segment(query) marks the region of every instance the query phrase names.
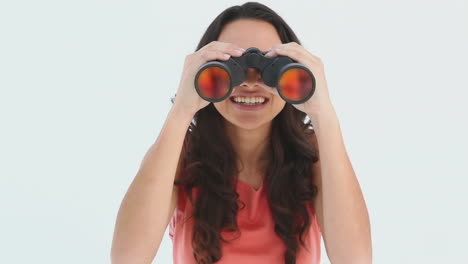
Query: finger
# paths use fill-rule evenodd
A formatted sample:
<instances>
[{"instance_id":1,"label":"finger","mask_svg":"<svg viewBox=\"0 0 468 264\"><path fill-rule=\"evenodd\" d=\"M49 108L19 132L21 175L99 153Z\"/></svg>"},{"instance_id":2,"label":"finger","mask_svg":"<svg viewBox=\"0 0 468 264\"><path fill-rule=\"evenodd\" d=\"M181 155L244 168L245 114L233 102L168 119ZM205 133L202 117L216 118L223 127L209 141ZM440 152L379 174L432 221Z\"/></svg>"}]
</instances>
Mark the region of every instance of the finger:
<instances>
[{"instance_id":1,"label":"finger","mask_svg":"<svg viewBox=\"0 0 468 264\"><path fill-rule=\"evenodd\" d=\"M273 49L277 57L278 55L282 56L286 56L294 60L299 62L303 60L305 59L303 58L308 58L314 62L318 64L320 64L321 60L316 56L315 56L309 52L301 46L297 44L287 43L290 45L284 45Z\"/></svg>"},{"instance_id":2,"label":"finger","mask_svg":"<svg viewBox=\"0 0 468 264\"><path fill-rule=\"evenodd\" d=\"M204 50L198 52L197 61L198 59L198 64L202 64L213 60L227 60L229 59L231 55L218 50Z\"/></svg>"},{"instance_id":3,"label":"finger","mask_svg":"<svg viewBox=\"0 0 468 264\"><path fill-rule=\"evenodd\" d=\"M272 49L270 50L263 56L268 57L276 57L278 55L275 51L275 50Z\"/></svg>"},{"instance_id":4,"label":"finger","mask_svg":"<svg viewBox=\"0 0 468 264\"><path fill-rule=\"evenodd\" d=\"M286 45L286 48L291 48L299 51L303 54L300 55L306 55L310 57L312 57L313 60L320 61L320 58L316 56L306 49L301 45L295 42L291 42Z\"/></svg>"},{"instance_id":5,"label":"finger","mask_svg":"<svg viewBox=\"0 0 468 264\"><path fill-rule=\"evenodd\" d=\"M299 61L306 56L306 55L303 49L299 47L287 46L281 46L283 47L278 47L274 49L274 50L277 55L286 56L296 61Z\"/></svg>"},{"instance_id":6,"label":"finger","mask_svg":"<svg viewBox=\"0 0 468 264\"><path fill-rule=\"evenodd\" d=\"M216 41L209 43L206 47L207 50L218 50L223 52L232 56L236 56L237 57L242 55L245 51L246 50L242 48L235 44L231 43Z\"/></svg>"},{"instance_id":7,"label":"finger","mask_svg":"<svg viewBox=\"0 0 468 264\"><path fill-rule=\"evenodd\" d=\"M267 50L264 56L269 57L275 57L279 55L274 51L278 48L286 44L276 44L271 47L271 48Z\"/></svg>"}]
</instances>

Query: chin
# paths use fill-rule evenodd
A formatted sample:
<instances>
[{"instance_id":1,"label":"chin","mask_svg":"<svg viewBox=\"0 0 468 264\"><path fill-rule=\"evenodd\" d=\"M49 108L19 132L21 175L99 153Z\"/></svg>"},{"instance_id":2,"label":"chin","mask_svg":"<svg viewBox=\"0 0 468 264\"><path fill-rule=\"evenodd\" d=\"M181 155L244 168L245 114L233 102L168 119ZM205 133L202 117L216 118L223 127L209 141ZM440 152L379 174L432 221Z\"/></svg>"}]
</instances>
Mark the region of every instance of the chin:
<instances>
[{"instance_id":1,"label":"chin","mask_svg":"<svg viewBox=\"0 0 468 264\"><path fill-rule=\"evenodd\" d=\"M217 103L213 103L216 109L224 119L226 122L235 127L247 130L253 130L271 123L274 118L281 112L285 105L285 101L280 101L274 100L269 107L258 112L252 111L240 112L232 107L232 102L225 101Z\"/></svg>"},{"instance_id":2,"label":"chin","mask_svg":"<svg viewBox=\"0 0 468 264\"><path fill-rule=\"evenodd\" d=\"M230 120L225 118L226 121L228 122L232 125L240 129L249 130L254 130L266 125L266 124L271 123L272 120L261 120L253 121L255 120L250 121L246 120Z\"/></svg>"}]
</instances>

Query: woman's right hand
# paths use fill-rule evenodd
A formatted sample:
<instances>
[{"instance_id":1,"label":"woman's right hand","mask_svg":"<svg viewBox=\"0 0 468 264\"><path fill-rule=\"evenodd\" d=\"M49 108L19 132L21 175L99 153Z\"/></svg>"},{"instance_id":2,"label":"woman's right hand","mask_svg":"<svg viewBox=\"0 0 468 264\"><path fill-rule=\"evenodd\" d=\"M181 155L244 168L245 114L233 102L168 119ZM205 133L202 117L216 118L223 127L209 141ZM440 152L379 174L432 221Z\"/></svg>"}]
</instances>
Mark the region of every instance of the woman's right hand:
<instances>
[{"instance_id":1,"label":"woman's right hand","mask_svg":"<svg viewBox=\"0 0 468 264\"><path fill-rule=\"evenodd\" d=\"M234 44L216 41L212 41L195 52L186 56L182 75L173 106L179 110L194 115L199 110L207 106L210 102L205 100L199 96L195 89L194 83L195 75L202 65L209 61L218 60L227 61L232 56L239 57L246 51Z\"/></svg>"}]
</instances>

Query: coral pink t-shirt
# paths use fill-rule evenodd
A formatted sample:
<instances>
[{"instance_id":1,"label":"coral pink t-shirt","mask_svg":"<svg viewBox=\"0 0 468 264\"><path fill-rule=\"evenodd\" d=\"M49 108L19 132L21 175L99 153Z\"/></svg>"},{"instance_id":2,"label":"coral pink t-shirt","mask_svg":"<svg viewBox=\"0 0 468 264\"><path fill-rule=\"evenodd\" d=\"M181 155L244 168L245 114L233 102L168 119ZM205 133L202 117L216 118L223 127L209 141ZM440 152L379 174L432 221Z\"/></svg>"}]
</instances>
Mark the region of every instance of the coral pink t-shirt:
<instances>
[{"instance_id":1,"label":"coral pink t-shirt","mask_svg":"<svg viewBox=\"0 0 468 264\"><path fill-rule=\"evenodd\" d=\"M236 189L239 194L239 199L245 203L245 207L240 206L237 215L237 221L241 234L236 240L231 240L232 236L223 231L222 234L224 238L231 242L228 244L221 241L222 245L222 257L216 264L283 264L286 247L283 242L276 234L274 230L274 222L269 207L263 182L257 191L252 186L238 179ZM188 220L184 220L192 214L192 204L181 185L178 194L178 202L169 226L169 235L173 243L173 264L196 264L193 255L193 249L191 245L193 222L193 217ZM321 237L321 233L313 205L311 203L307 208L311 217L311 225L305 240L310 252L301 246L296 258L296 264L319 264L321 251L320 247ZM197 197L198 188L193 188L193 198ZM235 236L239 235L236 231Z\"/></svg>"}]
</instances>

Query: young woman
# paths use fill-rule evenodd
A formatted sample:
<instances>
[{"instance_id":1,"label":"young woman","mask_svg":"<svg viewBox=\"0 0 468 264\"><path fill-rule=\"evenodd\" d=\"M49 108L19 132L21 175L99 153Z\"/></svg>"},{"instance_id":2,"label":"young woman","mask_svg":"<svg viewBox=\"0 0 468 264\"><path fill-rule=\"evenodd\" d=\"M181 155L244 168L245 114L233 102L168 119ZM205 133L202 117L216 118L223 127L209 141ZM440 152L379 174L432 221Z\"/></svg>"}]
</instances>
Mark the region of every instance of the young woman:
<instances>
[{"instance_id":1,"label":"young woman","mask_svg":"<svg viewBox=\"0 0 468 264\"><path fill-rule=\"evenodd\" d=\"M113 263L151 263L158 249L166 228L170 226L170 236L173 242L174 264L206 263L269 263L285 263L318 264L320 260L320 239L323 235L328 257L332 263L371 263L372 255L369 217L360 188L345 149L337 117L329 97L323 64L320 59L303 48L295 34L282 18L269 8L259 3L247 3L241 6L234 6L221 13L208 27L195 52L186 56L183 72L175 100L158 138L148 151L135 178L123 200L117 219L111 253ZM258 70L249 67L244 82L235 87L229 99L214 104L200 98L194 87L194 76L203 63L213 60L228 60L230 56L239 57L248 47L257 47L269 57L287 56L309 68L316 78L316 91L309 100L301 104L289 104L280 97L275 88L264 84ZM262 105L254 110L239 106L233 99L254 97Z\"/></svg>"}]
</instances>

